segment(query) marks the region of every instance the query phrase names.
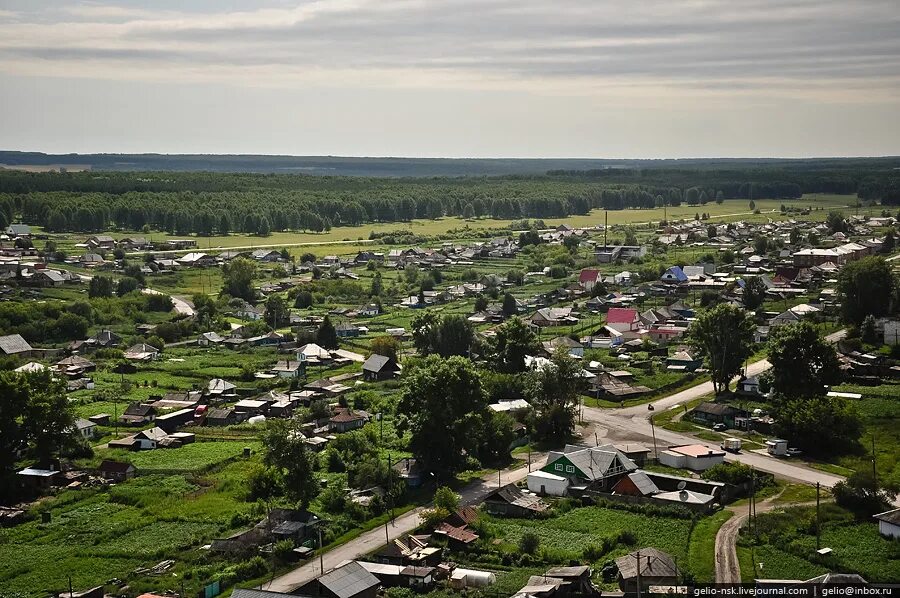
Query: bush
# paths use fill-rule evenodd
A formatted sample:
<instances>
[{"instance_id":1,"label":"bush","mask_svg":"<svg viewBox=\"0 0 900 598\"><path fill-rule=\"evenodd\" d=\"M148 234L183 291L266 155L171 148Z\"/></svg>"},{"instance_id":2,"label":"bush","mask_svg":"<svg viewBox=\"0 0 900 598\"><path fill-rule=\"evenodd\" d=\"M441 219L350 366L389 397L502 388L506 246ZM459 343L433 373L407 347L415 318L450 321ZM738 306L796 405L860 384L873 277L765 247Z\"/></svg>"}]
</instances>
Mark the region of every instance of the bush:
<instances>
[{"instance_id":1,"label":"bush","mask_svg":"<svg viewBox=\"0 0 900 598\"><path fill-rule=\"evenodd\" d=\"M538 535L532 532L526 532L521 537L518 544L519 551L524 555L533 555L537 550L540 544L540 539Z\"/></svg>"}]
</instances>

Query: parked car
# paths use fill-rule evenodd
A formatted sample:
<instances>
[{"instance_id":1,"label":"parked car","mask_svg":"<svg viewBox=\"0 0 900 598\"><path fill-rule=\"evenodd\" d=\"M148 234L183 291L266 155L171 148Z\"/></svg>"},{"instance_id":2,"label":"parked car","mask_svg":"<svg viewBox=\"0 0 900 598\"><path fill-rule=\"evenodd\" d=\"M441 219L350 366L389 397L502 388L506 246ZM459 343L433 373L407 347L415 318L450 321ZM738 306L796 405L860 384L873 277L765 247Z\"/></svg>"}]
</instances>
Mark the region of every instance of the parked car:
<instances>
[{"instance_id":1,"label":"parked car","mask_svg":"<svg viewBox=\"0 0 900 598\"><path fill-rule=\"evenodd\" d=\"M713 430L719 432L724 431L728 428L727 427L724 423L716 423L712 428Z\"/></svg>"}]
</instances>

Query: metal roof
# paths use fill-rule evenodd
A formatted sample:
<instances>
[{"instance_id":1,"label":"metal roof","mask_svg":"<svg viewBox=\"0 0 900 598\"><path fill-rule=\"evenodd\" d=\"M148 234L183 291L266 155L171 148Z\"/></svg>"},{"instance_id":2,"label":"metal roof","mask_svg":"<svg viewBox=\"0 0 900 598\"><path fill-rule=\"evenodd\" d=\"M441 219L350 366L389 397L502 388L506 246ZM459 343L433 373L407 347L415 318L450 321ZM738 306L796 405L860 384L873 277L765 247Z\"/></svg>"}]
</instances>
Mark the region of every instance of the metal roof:
<instances>
[{"instance_id":1,"label":"metal roof","mask_svg":"<svg viewBox=\"0 0 900 598\"><path fill-rule=\"evenodd\" d=\"M318 578L318 583L339 598L351 598L369 589L380 585L379 580L358 563L353 561Z\"/></svg>"},{"instance_id":2,"label":"metal roof","mask_svg":"<svg viewBox=\"0 0 900 598\"><path fill-rule=\"evenodd\" d=\"M24 339L20 334L13 334L0 337L0 351L7 355L33 351L32 348Z\"/></svg>"}]
</instances>

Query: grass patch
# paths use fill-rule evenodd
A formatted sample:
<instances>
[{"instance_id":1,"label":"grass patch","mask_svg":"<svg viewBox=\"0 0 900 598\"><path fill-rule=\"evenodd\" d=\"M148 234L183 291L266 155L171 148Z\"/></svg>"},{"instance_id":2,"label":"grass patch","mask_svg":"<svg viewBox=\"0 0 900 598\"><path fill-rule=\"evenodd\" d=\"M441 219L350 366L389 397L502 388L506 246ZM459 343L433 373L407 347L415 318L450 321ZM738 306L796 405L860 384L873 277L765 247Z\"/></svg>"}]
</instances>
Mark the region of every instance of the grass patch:
<instances>
[{"instance_id":1,"label":"grass patch","mask_svg":"<svg viewBox=\"0 0 900 598\"><path fill-rule=\"evenodd\" d=\"M692 532L688 554L688 561L690 570L698 580L715 580L715 539L719 529L734 514L730 511L724 510L697 522Z\"/></svg>"}]
</instances>

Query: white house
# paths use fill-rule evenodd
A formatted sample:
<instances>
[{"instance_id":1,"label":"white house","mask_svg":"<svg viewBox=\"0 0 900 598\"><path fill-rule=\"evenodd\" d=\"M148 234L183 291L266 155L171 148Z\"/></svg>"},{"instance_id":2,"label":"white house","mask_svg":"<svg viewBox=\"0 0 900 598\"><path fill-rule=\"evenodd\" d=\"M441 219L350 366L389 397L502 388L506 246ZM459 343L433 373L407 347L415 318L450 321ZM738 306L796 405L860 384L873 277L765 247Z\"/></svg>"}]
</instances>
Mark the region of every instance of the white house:
<instances>
[{"instance_id":1,"label":"white house","mask_svg":"<svg viewBox=\"0 0 900 598\"><path fill-rule=\"evenodd\" d=\"M528 490L537 494L547 496L565 496L569 485L569 479L549 472L541 471L535 471L528 474L527 479L527 484Z\"/></svg>"},{"instance_id":2,"label":"white house","mask_svg":"<svg viewBox=\"0 0 900 598\"><path fill-rule=\"evenodd\" d=\"M88 420L81 418L75 419L75 429L82 438L87 439L93 439L95 436L97 424Z\"/></svg>"},{"instance_id":3,"label":"white house","mask_svg":"<svg viewBox=\"0 0 900 598\"><path fill-rule=\"evenodd\" d=\"M703 471L713 466L724 462L725 452L720 450L716 450L699 444L670 447L668 450L660 452L659 457L660 463L671 467L689 469L693 471Z\"/></svg>"},{"instance_id":4,"label":"white house","mask_svg":"<svg viewBox=\"0 0 900 598\"><path fill-rule=\"evenodd\" d=\"M900 509L893 510L877 514L873 516L879 523L879 532L882 536L893 539L900 539Z\"/></svg>"}]
</instances>

